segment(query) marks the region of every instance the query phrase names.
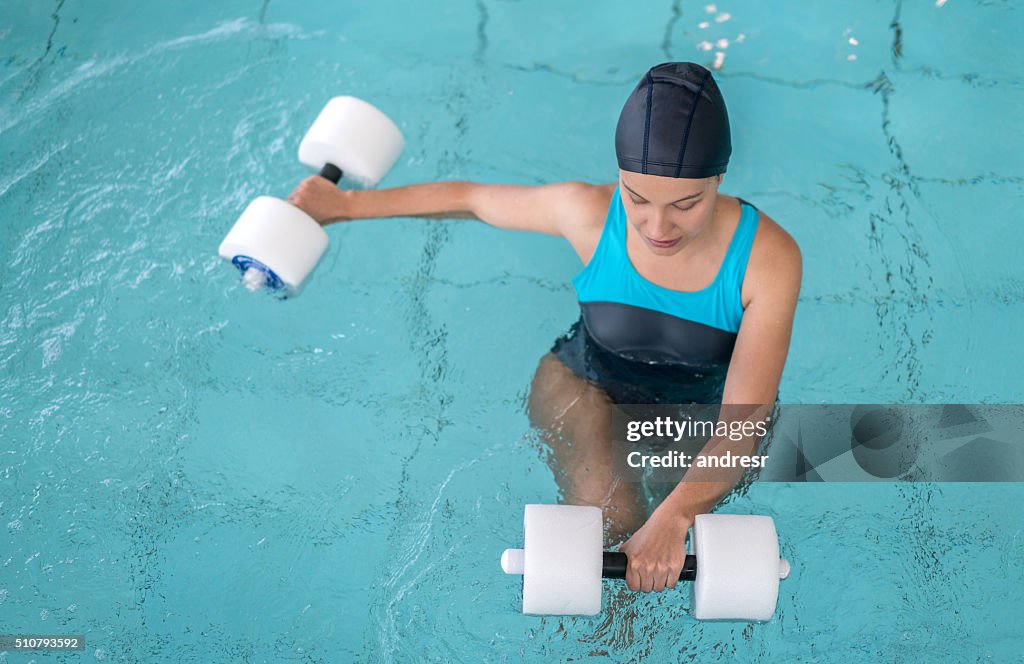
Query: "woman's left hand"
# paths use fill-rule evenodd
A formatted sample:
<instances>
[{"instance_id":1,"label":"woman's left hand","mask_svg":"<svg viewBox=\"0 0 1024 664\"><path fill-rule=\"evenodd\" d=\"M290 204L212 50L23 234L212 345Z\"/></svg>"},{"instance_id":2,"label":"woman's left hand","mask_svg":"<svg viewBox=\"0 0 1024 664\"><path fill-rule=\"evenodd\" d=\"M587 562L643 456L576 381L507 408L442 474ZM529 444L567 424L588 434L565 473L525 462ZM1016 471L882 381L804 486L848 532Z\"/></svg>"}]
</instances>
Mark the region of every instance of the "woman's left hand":
<instances>
[{"instance_id":1,"label":"woman's left hand","mask_svg":"<svg viewBox=\"0 0 1024 664\"><path fill-rule=\"evenodd\" d=\"M628 586L632 591L659 592L665 588L674 588L685 563L687 532L695 518L691 515L677 513L663 505L654 511L645 524L620 547L620 551L626 553L628 560L626 580Z\"/></svg>"}]
</instances>

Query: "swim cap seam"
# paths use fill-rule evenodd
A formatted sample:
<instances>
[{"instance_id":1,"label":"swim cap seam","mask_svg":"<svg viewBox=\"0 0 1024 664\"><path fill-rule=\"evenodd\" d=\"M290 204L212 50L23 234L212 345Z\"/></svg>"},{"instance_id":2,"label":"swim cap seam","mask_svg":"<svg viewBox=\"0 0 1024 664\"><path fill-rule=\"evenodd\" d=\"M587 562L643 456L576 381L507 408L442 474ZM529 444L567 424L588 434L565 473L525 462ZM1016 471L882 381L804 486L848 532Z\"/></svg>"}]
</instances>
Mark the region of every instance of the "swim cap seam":
<instances>
[{"instance_id":1,"label":"swim cap seam","mask_svg":"<svg viewBox=\"0 0 1024 664\"><path fill-rule=\"evenodd\" d=\"M696 113L697 106L701 97L706 82L710 76L710 71L708 71L702 80L694 97L693 105L690 111L686 129L683 135L678 156L676 162L677 164L675 177L679 177L685 151L688 141L693 120Z\"/></svg>"},{"instance_id":2,"label":"swim cap seam","mask_svg":"<svg viewBox=\"0 0 1024 664\"><path fill-rule=\"evenodd\" d=\"M648 149L652 108L653 86L654 80L648 71L647 77L648 81L647 104L645 123L643 149L643 159L641 163L641 172L645 174L647 173L646 167L648 155Z\"/></svg>"}]
</instances>

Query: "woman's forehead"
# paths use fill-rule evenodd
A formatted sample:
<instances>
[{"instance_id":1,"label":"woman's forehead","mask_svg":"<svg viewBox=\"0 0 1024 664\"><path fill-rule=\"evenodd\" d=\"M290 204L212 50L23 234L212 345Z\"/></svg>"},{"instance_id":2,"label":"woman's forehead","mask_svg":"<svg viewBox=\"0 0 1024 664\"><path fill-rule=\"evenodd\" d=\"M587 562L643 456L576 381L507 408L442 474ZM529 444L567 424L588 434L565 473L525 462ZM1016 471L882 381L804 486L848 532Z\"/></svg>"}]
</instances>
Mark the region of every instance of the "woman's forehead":
<instances>
[{"instance_id":1,"label":"woman's forehead","mask_svg":"<svg viewBox=\"0 0 1024 664\"><path fill-rule=\"evenodd\" d=\"M706 191L712 178L677 178L638 173L619 169L620 181L625 188L649 200L672 202L681 198L692 197Z\"/></svg>"}]
</instances>

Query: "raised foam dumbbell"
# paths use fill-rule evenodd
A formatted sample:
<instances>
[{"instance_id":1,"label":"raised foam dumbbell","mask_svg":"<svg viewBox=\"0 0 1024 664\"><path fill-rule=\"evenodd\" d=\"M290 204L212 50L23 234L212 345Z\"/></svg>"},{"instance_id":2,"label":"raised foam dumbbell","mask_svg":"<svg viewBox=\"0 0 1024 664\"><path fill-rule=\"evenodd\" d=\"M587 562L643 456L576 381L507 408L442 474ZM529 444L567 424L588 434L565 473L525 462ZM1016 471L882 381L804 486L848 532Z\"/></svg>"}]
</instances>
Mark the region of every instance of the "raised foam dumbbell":
<instances>
[{"instance_id":1,"label":"raised foam dumbbell","mask_svg":"<svg viewBox=\"0 0 1024 664\"><path fill-rule=\"evenodd\" d=\"M601 609L602 578L624 578L628 562L625 553L602 551L602 511L596 507L556 505L527 505L525 509L523 549L506 549L501 558L502 569L508 574L521 574L523 578L523 613L546 615L594 615ZM693 581L695 617L699 619L729 619L761 621L770 619L776 608L780 580L789 576L790 564L779 557L779 544L773 520L768 516L703 514L696 516L691 537L694 554L687 557L679 580Z\"/></svg>"},{"instance_id":2,"label":"raised foam dumbbell","mask_svg":"<svg viewBox=\"0 0 1024 664\"><path fill-rule=\"evenodd\" d=\"M287 296L296 295L327 249L328 236L318 222L298 208L283 200L268 196L259 196L248 205L220 245L219 255L233 264L242 272L245 284L252 291L265 285ZM330 99L300 143L298 156L300 162L336 185L344 174L365 187L373 187L386 175L404 149L404 139L398 127L385 115L371 104L352 96L341 96Z\"/></svg>"}]
</instances>

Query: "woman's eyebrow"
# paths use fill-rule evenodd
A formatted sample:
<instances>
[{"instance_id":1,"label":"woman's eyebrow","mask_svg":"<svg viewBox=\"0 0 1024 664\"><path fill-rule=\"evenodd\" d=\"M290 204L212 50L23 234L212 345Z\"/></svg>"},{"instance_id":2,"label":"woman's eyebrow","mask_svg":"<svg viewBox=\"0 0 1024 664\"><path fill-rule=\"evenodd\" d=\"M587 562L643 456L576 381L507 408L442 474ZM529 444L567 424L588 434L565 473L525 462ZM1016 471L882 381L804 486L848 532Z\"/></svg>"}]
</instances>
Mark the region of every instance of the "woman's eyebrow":
<instances>
[{"instance_id":1,"label":"woman's eyebrow","mask_svg":"<svg viewBox=\"0 0 1024 664\"><path fill-rule=\"evenodd\" d=\"M695 198L700 196L704 192L698 192L694 194L677 200L672 202L671 204L677 203ZM627 185L623 181L623 185L630 193L643 200L648 200L633 190Z\"/></svg>"}]
</instances>

